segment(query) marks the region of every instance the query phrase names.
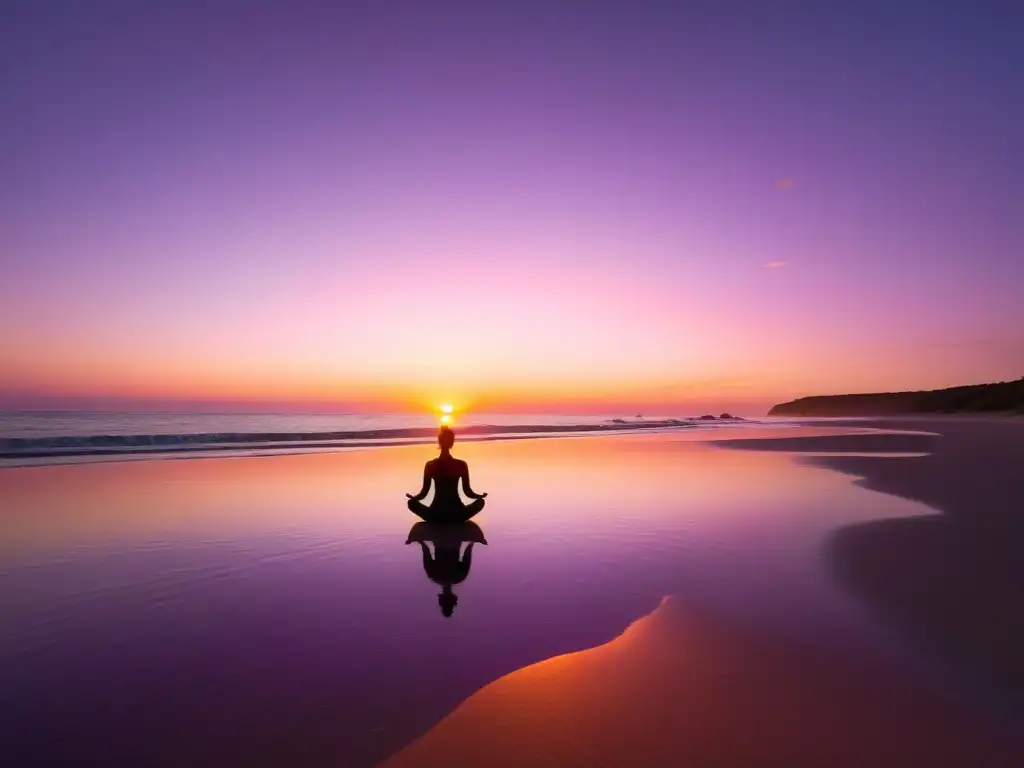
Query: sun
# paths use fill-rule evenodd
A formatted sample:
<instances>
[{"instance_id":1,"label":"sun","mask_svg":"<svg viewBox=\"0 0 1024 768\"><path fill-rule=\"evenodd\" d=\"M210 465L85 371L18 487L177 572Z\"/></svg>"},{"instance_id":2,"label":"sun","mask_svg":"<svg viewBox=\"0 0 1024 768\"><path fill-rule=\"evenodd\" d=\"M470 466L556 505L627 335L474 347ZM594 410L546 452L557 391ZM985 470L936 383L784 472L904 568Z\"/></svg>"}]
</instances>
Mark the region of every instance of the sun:
<instances>
[{"instance_id":1,"label":"sun","mask_svg":"<svg viewBox=\"0 0 1024 768\"><path fill-rule=\"evenodd\" d=\"M442 413L450 415L453 411L453 406L449 404L443 404L439 407Z\"/></svg>"},{"instance_id":2,"label":"sun","mask_svg":"<svg viewBox=\"0 0 1024 768\"><path fill-rule=\"evenodd\" d=\"M442 424L447 424L450 422L451 418L450 414L446 414L442 415L440 420Z\"/></svg>"}]
</instances>

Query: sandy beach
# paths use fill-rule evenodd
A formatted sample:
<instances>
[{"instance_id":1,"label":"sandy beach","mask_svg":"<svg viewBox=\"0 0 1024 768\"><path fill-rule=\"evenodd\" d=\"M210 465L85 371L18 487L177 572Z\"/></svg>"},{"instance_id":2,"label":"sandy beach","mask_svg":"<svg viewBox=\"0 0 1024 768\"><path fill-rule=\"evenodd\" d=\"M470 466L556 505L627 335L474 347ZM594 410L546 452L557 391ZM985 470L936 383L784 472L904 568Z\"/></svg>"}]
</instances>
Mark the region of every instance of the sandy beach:
<instances>
[{"instance_id":1,"label":"sandy beach","mask_svg":"<svg viewBox=\"0 0 1024 768\"><path fill-rule=\"evenodd\" d=\"M932 417L872 420L870 427L916 431L937 436L919 438L927 455L909 458L851 455L814 456L806 461L853 476L865 488L927 504L939 514L920 518L875 521L837 530L827 546L836 576L848 589L864 599L881 618L926 648L978 673L1020 711L1024 704L1024 527L1024 418ZM731 443L730 447L763 450L862 452L915 450L912 436L866 435ZM863 420L847 424L863 427Z\"/></svg>"},{"instance_id":2,"label":"sandy beach","mask_svg":"<svg viewBox=\"0 0 1024 768\"><path fill-rule=\"evenodd\" d=\"M496 681L472 697L423 738L384 764L389 768L450 765L651 766L786 766L801 765L856 766L1016 766L1024 754L1020 745L998 731L964 717L945 702L914 687L884 667L852 663L833 656L739 632L733 627L689 614L681 600L672 597L610 643L591 650L545 661Z\"/></svg>"},{"instance_id":3,"label":"sandy beach","mask_svg":"<svg viewBox=\"0 0 1024 768\"><path fill-rule=\"evenodd\" d=\"M460 599L450 620L437 610L438 585L426 578L401 495L414 487L429 445L297 456L89 464L0 470L5 614L0 667L12 693L0 710L12 753L29 762L68 759L175 765L185 761L391 765L677 765L1019 765L1020 577L1012 555L1019 548L1021 480L1014 472L1024 436L1021 422L954 419L813 424L740 430L467 443L457 453L473 465L474 485L490 492L468 578L454 587Z\"/></svg>"},{"instance_id":4,"label":"sandy beach","mask_svg":"<svg viewBox=\"0 0 1024 768\"><path fill-rule=\"evenodd\" d=\"M422 739L386 763L391 766L556 764L560 765L1018 765L1024 757L1021 741L975 722L952 719L950 703L924 693L885 668L870 668L743 634L687 612L683 598L671 598L608 645L532 666L485 687ZM760 438L719 442L729 449L807 453L801 461L855 476L862 487L928 504L936 514L863 523L839 529L826 541L827 556L836 578L882 619L928 653L942 655L956 668L978 677L1008 705L1005 723L1019 723L1024 655L1024 581L1020 555L1024 542L1024 419L933 418L827 422L828 427L855 427L858 434ZM863 433L865 427L899 433Z\"/></svg>"}]
</instances>

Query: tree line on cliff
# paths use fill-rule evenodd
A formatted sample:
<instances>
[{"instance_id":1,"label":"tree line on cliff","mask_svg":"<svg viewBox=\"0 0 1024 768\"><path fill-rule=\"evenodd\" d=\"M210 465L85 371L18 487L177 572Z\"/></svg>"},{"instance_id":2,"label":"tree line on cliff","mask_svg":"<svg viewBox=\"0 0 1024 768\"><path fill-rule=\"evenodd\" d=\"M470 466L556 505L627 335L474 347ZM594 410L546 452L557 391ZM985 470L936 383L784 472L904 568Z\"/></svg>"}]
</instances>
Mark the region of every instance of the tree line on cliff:
<instances>
[{"instance_id":1,"label":"tree line on cliff","mask_svg":"<svg viewBox=\"0 0 1024 768\"><path fill-rule=\"evenodd\" d=\"M940 390L816 396L806 397L774 406L768 414L777 416L863 416L941 413L1013 413L1024 414L1024 377L1015 381L954 387Z\"/></svg>"}]
</instances>

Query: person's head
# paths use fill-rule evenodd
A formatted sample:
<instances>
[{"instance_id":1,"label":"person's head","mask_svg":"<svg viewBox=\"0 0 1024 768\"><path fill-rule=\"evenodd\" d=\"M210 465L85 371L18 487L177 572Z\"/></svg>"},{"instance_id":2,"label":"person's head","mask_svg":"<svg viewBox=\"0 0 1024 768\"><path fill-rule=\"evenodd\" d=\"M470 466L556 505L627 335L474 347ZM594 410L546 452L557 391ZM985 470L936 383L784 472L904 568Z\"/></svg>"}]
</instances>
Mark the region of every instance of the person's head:
<instances>
[{"instance_id":1,"label":"person's head","mask_svg":"<svg viewBox=\"0 0 1024 768\"><path fill-rule=\"evenodd\" d=\"M453 447L455 440L455 434L448 426L442 426L438 434L438 444L442 450L449 451Z\"/></svg>"},{"instance_id":2,"label":"person's head","mask_svg":"<svg viewBox=\"0 0 1024 768\"><path fill-rule=\"evenodd\" d=\"M442 614L446 617L451 617L454 609L457 604L458 600L457 596L447 588L443 592L438 595L438 603L441 608Z\"/></svg>"}]
</instances>

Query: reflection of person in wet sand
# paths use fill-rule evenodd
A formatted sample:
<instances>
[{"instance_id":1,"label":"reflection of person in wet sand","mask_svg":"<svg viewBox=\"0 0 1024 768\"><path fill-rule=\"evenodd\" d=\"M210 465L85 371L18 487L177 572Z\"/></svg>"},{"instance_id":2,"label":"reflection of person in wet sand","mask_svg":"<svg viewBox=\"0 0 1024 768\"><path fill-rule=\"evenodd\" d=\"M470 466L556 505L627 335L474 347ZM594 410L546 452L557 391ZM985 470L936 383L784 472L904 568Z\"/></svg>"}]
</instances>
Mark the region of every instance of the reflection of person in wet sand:
<instances>
[{"instance_id":1,"label":"reflection of person in wet sand","mask_svg":"<svg viewBox=\"0 0 1024 768\"><path fill-rule=\"evenodd\" d=\"M423 522L415 524L409 534L406 544L416 541L421 545L424 570L432 581L442 586L442 592L438 596L438 603L444 615L450 617L458 601L457 597L452 591L452 586L461 583L467 578L471 566L474 543L487 543L480 528L472 523L453 526L434 526ZM463 542L468 542L464 552L460 552ZM432 555L428 542L433 543L434 551Z\"/></svg>"},{"instance_id":2,"label":"reflection of person in wet sand","mask_svg":"<svg viewBox=\"0 0 1024 768\"><path fill-rule=\"evenodd\" d=\"M406 494L409 499L408 506L413 513L426 520L434 522L459 522L467 520L483 508L486 493L477 493L471 488L467 463L452 456L451 452L455 439L455 433L446 426L441 428L437 439L442 453L438 458L427 462L424 467L422 488L416 495ZM430 490L431 481L434 486L434 498L428 507L421 502ZM465 505L457 492L460 479L466 496L474 501Z\"/></svg>"}]
</instances>

